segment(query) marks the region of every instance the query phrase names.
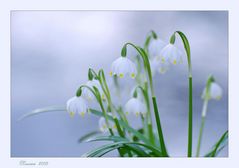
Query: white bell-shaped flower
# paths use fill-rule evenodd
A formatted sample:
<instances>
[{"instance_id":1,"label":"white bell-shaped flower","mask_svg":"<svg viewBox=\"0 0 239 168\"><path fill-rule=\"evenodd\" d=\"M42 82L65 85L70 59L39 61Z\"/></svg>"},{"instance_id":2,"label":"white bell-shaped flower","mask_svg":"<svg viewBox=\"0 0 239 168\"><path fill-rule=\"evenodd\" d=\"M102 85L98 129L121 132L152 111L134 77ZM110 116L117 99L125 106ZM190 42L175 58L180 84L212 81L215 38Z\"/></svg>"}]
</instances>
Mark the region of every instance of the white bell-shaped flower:
<instances>
[{"instance_id":1,"label":"white bell-shaped flower","mask_svg":"<svg viewBox=\"0 0 239 168\"><path fill-rule=\"evenodd\" d=\"M149 60L151 68L152 73L153 77L155 75L157 71L161 74L163 74L168 71L169 67L169 63L168 62L162 63L160 59L158 58L160 57L156 57L154 58L150 60Z\"/></svg>"},{"instance_id":2,"label":"white bell-shaped flower","mask_svg":"<svg viewBox=\"0 0 239 168\"><path fill-rule=\"evenodd\" d=\"M181 51L176 47L172 44L169 44L163 48L161 52L159 57L156 59L160 59L162 63L164 63L168 62L173 64L177 64L182 62L182 55L183 55Z\"/></svg>"},{"instance_id":3,"label":"white bell-shaped flower","mask_svg":"<svg viewBox=\"0 0 239 168\"><path fill-rule=\"evenodd\" d=\"M149 44L148 48L148 52L150 57L153 58L157 56L160 56L161 51L167 44L163 41L159 39L152 39Z\"/></svg>"},{"instance_id":4,"label":"white bell-shaped flower","mask_svg":"<svg viewBox=\"0 0 239 168\"><path fill-rule=\"evenodd\" d=\"M86 102L84 98L80 97L75 97L77 96L73 97L67 101L67 107L66 105L67 111L70 115L72 118L77 112L80 116L84 117L84 116L88 111L88 107Z\"/></svg>"},{"instance_id":5,"label":"white bell-shaped flower","mask_svg":"<svg viewBox=\"0 0 239 168\"><path fill-rule=\"evenodd\" d=\"M222 96L223 92L222 88L215 82L212 82L209 89L209 99L211 99L220 100ZM202 95L202 98L205 99L206 97L206 89L205 87Z\"/></svg>"},{"instance_id":6,"label":"white bell-shaped flower","mask_svg":"<svg viewBox=\"0 0 239 168\"><path fill-rule=\"evenodd\" d=\"M137 118L140 114L145 115L147 112L145 104L139 99L137 98L132 98L126 103L125 107L125 111L126 115L132 114L136 115Z\"/></svg>"},{"instance_id":7,"label":"white bell-shaped flower","mask_svg":"<svg viewBox=\"0 0 239 168\"><path fill-rule=\"evenodd\" d=\"M99 122L99 127L100 131L104 133L107 132L108 132L109 127L108 129L106 122L106 121L104 117L100 117L99 121L98 124ZM111 121L109 121L109 125L113 131L114 130L116 129L116 125Z\"/></svg>"},{"instance_id":8,"label":"white bell-shaped flower","mask_svg":"<svg viewBox=\"0 0 239 168\"><path fill-rule=\"evenodd\" d=\"M89 80L86 84L87 86L93 89L93 86L95 86L99 91L102 99L105 100L105 96L100 84L98 80L92 79L94 80ZM82 96L88 100L89 101L95 100L95 97L91 91L87 88L83 88L82 91Z\"/></svg>"},{"instance_id":9,"label":"white bell-shaped flower","mask_svg":"<svg viewBox=\"0 0 239 168\"><path fill-rule=\"evenodd\" d=\"M121 78L122 78L127 75L128 75L132 78L134 79L136 77L137 71L136 66L131 60L126 57L121 57L117 59L112 63L111 68L110 75L113 76L111 75L116 75L120 77Z\"/></svg>"}]
</instances>

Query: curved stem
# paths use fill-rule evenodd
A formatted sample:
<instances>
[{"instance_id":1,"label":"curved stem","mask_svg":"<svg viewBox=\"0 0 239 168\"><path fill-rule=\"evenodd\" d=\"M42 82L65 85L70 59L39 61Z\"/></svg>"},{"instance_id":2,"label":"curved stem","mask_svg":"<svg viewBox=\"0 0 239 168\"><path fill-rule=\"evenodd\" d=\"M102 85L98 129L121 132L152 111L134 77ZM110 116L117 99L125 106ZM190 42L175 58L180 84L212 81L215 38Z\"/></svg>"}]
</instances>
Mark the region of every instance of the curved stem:
<instances>
[{"instance_id":1,"label":"curved stem","mask_svg":"<svg viewBox=\"0 0 239 168\"><path fill-rule=\"evenodd\" d=\"M77 91L76 95L77 97L81 96L82 90L84 88L85 88L91 91L95 97L98 102L100 106L106 121L106 124L108 128L110 133L112 134L110 135L114 135L112 129L110 127L107 115L104 107L102 101L101 97L97 88L95 86L93 89L90 87L86 85L81 85L79 89Z\"/></svg>"},{"instance_id":2,"label":"curved stem","mask_svg":"<svg viewBox=\"0 0 239 168\"><path fill-rule=\"evenodd\" d=\"M208 102L210 98L209 89L210 91L211 83L215 80L214 77L211 75L210 75L207 81L206 86L205 95L203 95L204 100L202 112L202 116L200 129L198 141L196 155L196 157L199 157L200 153L200 150L202 138L203 132L205 121L207 110Z\"/></svg>"},{"instance_id":3,"label":"curved stem","mask_svg":"<svg viewBox=\"0 0 239 168\"><path fill-rule=\"evenodd\" d=\"M121 56L124 57L126 57L127 53L127 45L129 45L136 49L137 51L140 55L142 57L145 69L146 73L147 71L149 81L152 98L153 105L154 109L156 122L157 126L158 134L160 142L160 145L162 149L163 154L167 157L168 156L165 144L160 120L157 104L155 95L154 90L152 76L151 68L150 65L147 53L140 47L138 47L131 43L126 43L123 47L121 52Z\"/></svg>"},{"instance_id":4,"label":"curved stem","mask_svg":"<svg viewBox=\"0 0 239 168\"><path fill-rule=\"evenodd\" d=\"M142 93L144 97L147 109L147 117L146 115L147 119L146 117L147 124L146 122L147 126L147 127L149 138L152 144L156 143L154 141L154 137L152 123L151 113L150 109L150 105L148 91L148 85L146 81L145 84L144 88L138 85L135 89L136 91L136 89L140 89L140 90Z\"/></svg>"},{"instance_id":5,"label":"curved stem","mask_svg":"<svg viewBox=\"0 0 239 168\"><path fill-rule=\"evenodd\" d=\"M158 38L156 33L152 30L151 30L146 38L144 45L144 49L148 52L148 47L152 38L155 39L157 39Z\"/></svg>"},{"instance_id":6,"label":"curved stem","mask_svg":"<svg viewBox=\"0 0 239 168\"><path fill-rule=\"evenodd\" d=\"M193 107L192 86L192 72L191 57L190 46L187 37L184 35L185 34L179 31L177 31L171 36L170 41L171 42L169 43L174 44L175 40L175 34L177 33L180 37L184 45L185 50L187 55L188 67L188 75L189 91L188 100L189 104L188 109L188 149L187 156L190 157L192 156L192 143L193 125Z\"/></svg>"}]
</instances>

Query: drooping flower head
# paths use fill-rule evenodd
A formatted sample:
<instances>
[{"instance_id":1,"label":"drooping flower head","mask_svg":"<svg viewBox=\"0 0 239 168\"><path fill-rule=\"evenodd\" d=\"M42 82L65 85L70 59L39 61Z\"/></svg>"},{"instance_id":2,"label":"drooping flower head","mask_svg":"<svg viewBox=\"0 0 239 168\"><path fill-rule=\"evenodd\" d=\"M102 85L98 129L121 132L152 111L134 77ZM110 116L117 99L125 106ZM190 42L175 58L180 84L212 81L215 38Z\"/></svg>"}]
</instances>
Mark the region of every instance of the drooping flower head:
<instances>
[{"instance_id":1,"label":"drooping flower head","mask_svg":"<svg viewBox=\"0 0 239 168\"><path fill-rule=\"evenodd\" d=\"M88 107L84 98L80 97L75 97L77 96L73 97L67 101L67 111L72 117L77 113L83 117L84 117L85 113L89 112L88 111Z\"/></svg>"},{"instance_id":2,"label":"drooping flower head","mask_svg":"<svg viewBox=\"0 0 239 168\"><path fill-rule=\"evenodd\" d=\"M87 86L93 89L93 86L95 86L99 91L101 95L101 97L104 101L105 97L105 96L100 84L98 80L94 79L90 80L86 83ZM89 101L91 101L95 99L95 97L91 91L87 88L83 88L82 91L82 96L88 100Z\"/></svg>"},{"instance_id":3,"label":"drooping flower head","mask_svg":"<svg viewBox=\"0 0 239 168\"><path fill-rule=\"evenodd\" d=\"M126 103L125 107L125 111L127 115L132 114L136 115L136 117L140 115L140 114L145 115L147 111L146 108L145 104L138 98L132 98Z\"/></svg>"},{"instance_id":4,"label":"drooping flower head","mask_svg":"<svg viewBox=\"0 0 239 168\"><path fill-rule=\"evenodd\" d=\"M182 62L182 55L183 55L181 51L176 47L172 44L171 43L167 45L162 49L162 50L159 57L156 59L160 59L162 63L164 63L168 62L174 64L174 65Z\"/></svg>"},{"instance_id":5,"label":"drooping flower head","mask_svg":"<svg viewBox=\"0 0 239 168\"><path fill-rule=\"evenodd\" d=\"M167 44L163 41L157 38L158 39L152 39L149 44L148 49L148 53L151 59L157 56L160 56L161 51Z\"/></svg>"},{"instance_id":6,"label":"drooping flower head","mask_svg":"<svg viewBox=\"0 0 239 168\"><path fill-rule=\"evenodd\" d=\"M223 92L221 87L215 82L212 82L210 85L208 93L208 99L212 99L219 100L221 99L222 95ZM206 97L206 87L203 92L202 97L204 100Z\"/></svg>"},{"instance_id":7,"label":"drooping flower head","mask_svg":"<svg viewBox=\"0 0 239 168\"><path fill-rule=\"evenodd\" d=\"M155 75L157 71L161 74L163 74L168 71L169 67L169 63L168 62L162 63L159 58L160 57L156 57L154 58L150 60L149 60L151 68L152 73L153 77Z\"/></svg>"},{"instance_id":8,"label":"drooping flower head","mask_svg":"<svg viewBox=\"0 0 239 168\"><path fill-rule=\"evenodd\" d=\"M114 61L111 66L110 76L111 74L111 76L116 75L120 77L121 78L122 78L127 75L128 75L132 78L134 79L136 77L137 71L135 64L129 59L126 57L120 57Z\"/></svg>"},{"instance_id":9,"label":"drooping flower head","mask_svg":"<svg viewBox=\"0 0 239 168\"><path fill-rule=\"evenodd\" d=\"M104 133L109 131L108 130L109 128L107 126L106 121L104 117L100 117L99 122L98 121L100 131ZM114 130L115 128L116 130L116 125L111 121L109 121L109 126L112 127L110 128Z\"/></svg>"}]
</instances>

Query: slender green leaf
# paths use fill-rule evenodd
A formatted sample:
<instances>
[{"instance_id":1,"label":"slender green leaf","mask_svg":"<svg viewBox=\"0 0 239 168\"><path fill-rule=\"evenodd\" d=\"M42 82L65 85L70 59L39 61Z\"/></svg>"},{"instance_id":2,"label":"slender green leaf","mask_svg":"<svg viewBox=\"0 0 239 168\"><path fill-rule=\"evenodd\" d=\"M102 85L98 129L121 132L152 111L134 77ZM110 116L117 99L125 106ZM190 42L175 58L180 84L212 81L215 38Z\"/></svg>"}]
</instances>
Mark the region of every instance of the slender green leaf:
<instances>
[{"instance_id":1,"label":"slender green leaf","mask_svg":"<svg viewBox=\"0 0 239 168\"><path fill-rule=\"evenodd\" d=\"M64 106L50 106L48 107L47 107L36 109L30 112L31 113L26 113L26 114L22 116L18 119L19 121L29 117L32 116L48 112L59 112L66 111L66 107Z\"/></svg>"},{"instance_id":2,"label":"slender green leaf","mask_svg":"<svg viewBox=\"0 0 239 168\"><path fill-rule=\"evenodd\" d=\"M162 156L162 155L161 151L154 147L150 145L145 144L136 142L131 142L124 138L116 136L98 136L100 137L95 137L88 140L87 141L87 142L98 141L109 141L118 142L122 142L122 144L129 145L133 144L131 145L141 146L153 152L153 154L154 152L156 156Z\"/></svg>"},{"instance_id":3,"label":"slender green leaf","mask_svg":"<svg viewBox=\"0 0 239 168\"><path fill-rule=\"evenodd\" d=\"M213 157L217 156L222 149L227 145L228 141L228 131L226 131L221 137L218 141L213 147L211 151L210 151L204 156L207 157Z\"/></svg>"},{"instance_id":4,"label":"slender green leaf","mask_svg":"<svg viewBox=\"0 0 239 168\"><path fill-rule=\"evenodd\" d=\"M124 148L128 149L130 151L134 151L138 155L142 157L146 157L151 156L143 151L145 150L143 150L139 148L135 148L134 146L130 146L131 144L133 145L137 145L141 146L139 145L145 146L145 144L142 144L133 142L121 141L122 142L117 142L105 145L102 146L89 152L85 153L82 157L91 157L102 156L102 153L105 154L115 149Z\"/></svg>"},{"instance_id":5,"label":"slender green leaf","mask_svg":"<svg viewBox=\"0 0 239 168\"><path fill-rule=\"evenodd\" d=\"M148 139L143 135L139 132L131 127L123 121L121 120L119 120L119 125L123 127L128 131L135 135L137 137L142 141L149 145L152 145ZM94 114L98 116L103 116L102 112L92 109L89 110ZM109 120L113 121L113 117L109 115L107 115Z\"/></svg>"},{"instance_id":6,"label":"slender green leaf","mask_svg":"<svg viewBox=\"0 0 239 168\"><path fill-rule=\"evenodd\" d=\"M88 140L88 139L93 137L94 136L98 134L100 134L100 132L98 131L93 131L91 132L86 134L79 139L78 142L81 143Z\"/></svg>"}]
</instances>

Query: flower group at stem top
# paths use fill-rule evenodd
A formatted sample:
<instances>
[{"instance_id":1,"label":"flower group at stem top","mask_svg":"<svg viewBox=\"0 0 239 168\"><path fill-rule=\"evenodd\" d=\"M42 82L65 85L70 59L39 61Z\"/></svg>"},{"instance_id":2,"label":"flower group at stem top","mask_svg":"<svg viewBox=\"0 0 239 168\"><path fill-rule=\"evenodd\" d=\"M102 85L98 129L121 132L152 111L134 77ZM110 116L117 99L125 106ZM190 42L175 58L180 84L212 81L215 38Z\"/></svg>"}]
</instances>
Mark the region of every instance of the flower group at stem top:
<instances>
[{"instance_id":1,"label":"flower group at stem top","mask_svg":"<svg viewBox=\"0 0 239 168\"><path fill-rule=\"evenodd\" d=\"M111 65L109 74L113 78L115 86L113 86L121 92L118 82L121 78L128 77L132 78L136 84L133 88L133 96L129 94L125 96L126 104L116 103L112 97L117 96L112 94L112 90L109 87L103 69L101 69L96 73L91 67L88 72L88 80L85 84L80 86L77 91L75 96L67 101L67 110L72 117L78 112L82 117L88 112L96 113L88 106L89 102L93 102L97 103L100 112L96 114L100 116L98 123L100 132L109 134L109 138L115 143L125 142L130 143L140 143L142 146L150 148L152 154L158 156L167 157L169 156L164 138L163 127L161 123L160 112L158 106L159 103L155 94L153 76L158 72L162 74L166 73L170 68L170 67L183 62L183 56L186 56L188 67L188 137L187 156L192 158L193 138L193 93L192 70L190 46L187 38L183 32L175 31L171 36L169 42L165 42L152 30L148 35L144 44L144 47L139 46L129 42L124 44L121 51L121 56L114 61ZM222 88L216 83L214 78L210 77L204 90L202 96L204 103L202 113L202 121L196 156L199 156L200 147L202 136L202 132L204 125L204 119L206 115L208 101L212 99L219 100L222 96ZM117 148L120 156L145 155L145 151L140 153L137 148L125 152L122 148L135 147L127 145L121 143L121 147ZM138 129L134 129L128 119L131 114L136 117L140 117L142 121L142 126ZM175 44L177 34L180 38L182 40L185 52L182 52ZM137 56L131 58L127 52L129 46L131 47L137 52ZM124 85L129 86L126 81ZM110 140L104 137L102 139Z\"/></svg>"}]
</instances>

